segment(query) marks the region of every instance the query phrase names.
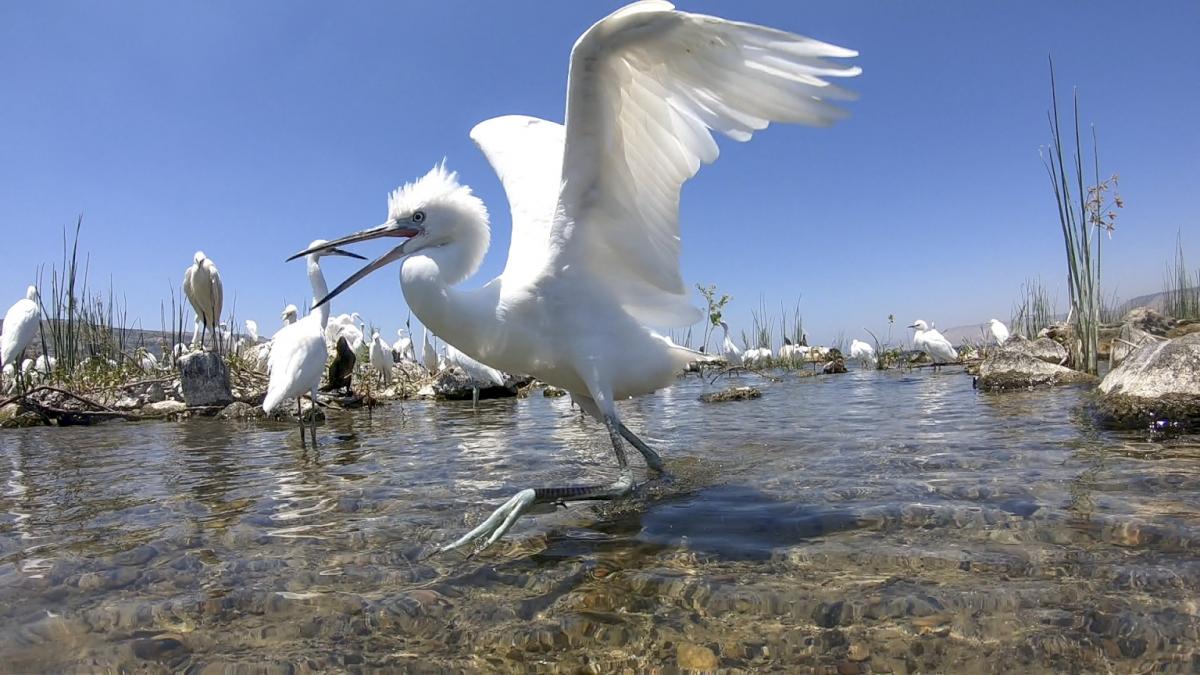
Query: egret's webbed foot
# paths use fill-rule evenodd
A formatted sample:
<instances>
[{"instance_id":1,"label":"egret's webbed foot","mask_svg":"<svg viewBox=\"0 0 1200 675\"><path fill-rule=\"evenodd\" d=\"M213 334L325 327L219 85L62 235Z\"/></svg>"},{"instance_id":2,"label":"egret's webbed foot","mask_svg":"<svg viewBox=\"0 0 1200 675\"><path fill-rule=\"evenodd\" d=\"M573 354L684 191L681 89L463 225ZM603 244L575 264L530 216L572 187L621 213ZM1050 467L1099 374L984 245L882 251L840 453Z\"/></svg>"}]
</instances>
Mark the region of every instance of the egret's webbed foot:
<instances>
[{"instance_id":1,"label":"egret's webbed foot","mask_svg":"<svg viewBox=\"0 0 1200 675\"><path fill-rule=\"evenodd\" d=\"M661 457L622 423L617 421L617 423L621 436L636 448L642 455L648 467L653 470L661 473L665 471Z\"/></svg>"}]
</instances>

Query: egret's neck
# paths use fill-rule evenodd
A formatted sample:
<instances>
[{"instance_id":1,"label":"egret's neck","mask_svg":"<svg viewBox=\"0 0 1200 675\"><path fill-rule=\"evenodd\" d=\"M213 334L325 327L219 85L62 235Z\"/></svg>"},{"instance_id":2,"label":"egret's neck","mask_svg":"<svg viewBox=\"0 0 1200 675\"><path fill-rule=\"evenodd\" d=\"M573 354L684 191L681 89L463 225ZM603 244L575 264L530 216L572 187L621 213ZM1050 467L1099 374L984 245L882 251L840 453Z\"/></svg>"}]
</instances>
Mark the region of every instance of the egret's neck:
<instances>
[{"instance_id":1,"label":"egret's neck","mask_svg":"<svg viewBox=\"0 0 1200 675\"><path fill-rule=\"evenodd\" d=\"M406 301L423 324L435 334L468 353L478 358L480 346L486 344L492 337L491 329L496 327L495 300L490 294L456 289L454 284L473 273L479 258L455 243L422 250L404 261L401 271L401 282Z\"/></svg>"},{"instance_id":2,"label":"egret's neck","mask_svg":"<svg viewBox=\"0 0 1200 675\"><path fill-rule=\"evenodd\" d=\"M307 260L307 270L314 297L314 302L318 301L323 298L328 294L328 288L316 256L310 256ZM315 310L321 326L324 328L327 324L330 313L330 303L326 302Z\"/></svg>"}]
</instances>

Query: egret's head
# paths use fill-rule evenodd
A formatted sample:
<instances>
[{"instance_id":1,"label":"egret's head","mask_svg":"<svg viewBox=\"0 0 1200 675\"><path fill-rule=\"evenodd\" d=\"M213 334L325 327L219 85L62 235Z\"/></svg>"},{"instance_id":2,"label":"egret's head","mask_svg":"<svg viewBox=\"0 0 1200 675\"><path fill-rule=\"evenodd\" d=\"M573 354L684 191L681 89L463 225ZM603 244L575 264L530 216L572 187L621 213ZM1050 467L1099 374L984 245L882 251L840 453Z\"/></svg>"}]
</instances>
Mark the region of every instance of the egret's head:
<instances>
[{"instance_id":1,"label":"egret's head","mask_svg":"<svg viewBox=\"0 0 1200 675\"><path fill-rule=\"evenodd\" d=\"M206 256L203 251L196 251L193 258L194 263L198 265L202 263L206 258Z\"/></svg>"},{"instance_id":2,"label":"egret's head","mask_svg":"<svg viewBox=\"0 0 1200 675\"><path fill-rule=\"evenodd\" d=\"M487 249L490 238L488 214L484 202L472 193L470 187L459 183L455 172L448 171L443 161L418 180L400 187L388 196L388 220L381 225L325 243L324 248L385 237L404 238L404 242L358 271L321 300L318 305L334 297L364 277L390 263L421 251L456 244L461 252L460 263L444 281L451 284L457 283L476 271ZM298 257L313 252L314 246L291 257Z\"/></svg>"},{"instance_id":3,"label":"egret's head","mask_svg":"<svg viewBox=\"0 0 1200 675\"><path fill-rule=\"evenodd\" d=\"M26 298L36 303L40 304L40 295L36 287L37 286L30 285L27 290Z\"/></svg>"},{"instance_id":4,"label":"egret's head","mask_svg":"<svg viewBox=\"0 0 1200 675\"><path fill-rule=\"evenodd\" d=\"M908 327L923 331L928 330L928 324L923 320L918 319L912 324Z\"/></svg>"},{"instance_id":5,"label":"egret's head","mask_svg":"<svg viewBox=\"0 0 1200 675\"><path fill-rule=\"evenodd\" d=\"M298 309L294 304L289 304L284 309L281 316L284 321L290 323L296 321L298 314Z\"/></svg>"},{"instance_id":6,"label":"egret's head","mask_svg":"<svg viewBox=\"0 0 1200 675\"><path fill-rule=\"evenodd\" d=\"M994 318L989 320L989 323L993 326L995 326L1001 324L1002 322L997 319Z\"/></svg>"}]
</instances>

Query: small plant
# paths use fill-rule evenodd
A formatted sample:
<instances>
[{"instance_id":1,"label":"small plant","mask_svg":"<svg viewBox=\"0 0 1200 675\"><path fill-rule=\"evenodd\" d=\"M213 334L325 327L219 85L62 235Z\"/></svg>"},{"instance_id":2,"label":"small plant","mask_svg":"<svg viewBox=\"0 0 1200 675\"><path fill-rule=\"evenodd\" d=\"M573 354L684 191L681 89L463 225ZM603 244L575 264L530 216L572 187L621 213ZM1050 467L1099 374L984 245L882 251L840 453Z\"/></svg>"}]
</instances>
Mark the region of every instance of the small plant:
<instances>
[{"instance_id":1,"label":"small plant","mask_svg":"<svg viewBox=\"0 0 1200 675\"><path fill-rule=\"evenodd\" d=\"M1165 309L1168 315L1178 319L1193 320L1200 319L1200 268L1190 275L1185 261L1181 235L1177 235L1177 248L1174 262L1166 265L1164 285L1165 297Z\"/></svg>"},{"instance_id":2,"label":"small plant","mask_svg":"<svg viewBox=\"0 0 1200 675\"><path fill-rule=\"evenodd\" d=\"M703 286L697 283L696 287L705 299L707 307L707 319L702 343L703 351L708 352L709 340L714 329L721 324L723 308L731 299L731 295L725 294L717 295L717 288L715 284Z\"/></svg>"},{"instance_id":3,"label":"small plant","mask_svg":"<svg viewBox=\"0 0 1200 675\"><path fill-rule=\"evenodd\" d=\"M1009 324L1010 331L1030 339L1035 339L1041 330L1053 324L1057 313L1056 303L1052 301L1046 289L1038 278L1027 279L1022 285L1018 301L1014 304Z\"/></svg>"}]
</instances>

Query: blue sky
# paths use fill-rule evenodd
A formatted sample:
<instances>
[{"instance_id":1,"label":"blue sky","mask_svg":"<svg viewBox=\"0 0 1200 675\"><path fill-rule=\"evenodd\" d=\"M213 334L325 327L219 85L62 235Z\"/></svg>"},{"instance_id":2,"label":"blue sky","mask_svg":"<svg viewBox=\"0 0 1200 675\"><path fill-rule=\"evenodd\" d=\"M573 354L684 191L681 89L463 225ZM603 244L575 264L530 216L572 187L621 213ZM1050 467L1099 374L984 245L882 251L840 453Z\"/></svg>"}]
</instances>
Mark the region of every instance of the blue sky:
<instances>
[{"instance_id":1,"label":"blue sky","mask_svg":"<svg viewBox=\"0 0 1200 675\"><path fill-rule=\"evenodd\" d=\"M199 248L217 262L239 316L274 328L284 302L303 304L310 295L302 264L283 261L308 243L383 222L387 191L422 173L443 157L489 203L494 243L475 286L502 270L509 234L508 210L498 180L466 135L475 122L517 112L561 121L569 47L590 24L621 4L613 2L173 2L0 3L0 305L20 298L39 264L59 260L62 227L84 213L83 246L90 254L93 285L112 284L147 328L159 327L159 308ZM829 130L774 125L745 145L722 140L722 157L685 187L682 209L684 279L715 284L735 297L727 312L736 333L761 297L772 310L798 299L813 342L885 328L888 313L902 326L920 317L944 327L1007 317L1023 279L1040 276L1066 306L1061 239L1038 148L1047 141L1048 53L1055 58L1062 95L1078 85L1085 120L1097 124L1104 172L1119 172L1126 206L1104 256L1106 289L1125 297L1158 290L1178 231L1197 262L1200 242L1194 197L1200 184L1199 2L1072 2L679 3L681 9L774 26L856 49L864 74L848 84L861 95L848 120ZM357 311L392 339L407 315L395 268L368 278L335 303L334 312ZM332 286L353 271L353 260L332 259L325 266ZM374 257L384 244L359 250Z\"/></svg>"}]
</instances>

